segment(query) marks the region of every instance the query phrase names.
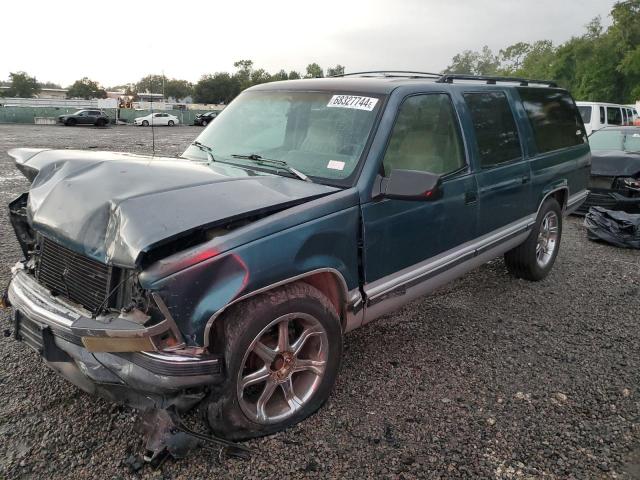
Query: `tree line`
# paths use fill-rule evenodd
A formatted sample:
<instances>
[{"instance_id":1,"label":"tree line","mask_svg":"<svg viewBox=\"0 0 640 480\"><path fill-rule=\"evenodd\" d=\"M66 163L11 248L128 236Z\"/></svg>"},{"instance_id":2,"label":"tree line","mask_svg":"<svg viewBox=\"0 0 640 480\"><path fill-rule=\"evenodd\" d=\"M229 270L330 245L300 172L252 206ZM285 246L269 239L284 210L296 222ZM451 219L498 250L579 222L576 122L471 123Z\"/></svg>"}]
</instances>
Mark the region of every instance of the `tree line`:
<instances>
[{"instance_id":1,"label":"tree line","mask_svg":"<svg viewBox=\"0 0 640 480\"><path fill-rule=\"evenodd\" d=\"M120 91L135 98L138 94L147 93L164 94L164 98L184 99L190 96L195 103L228 103L244 89L257 84L281 80L325 77L325 70L316 63L309 64L304 75L294 70L288 72L282 69L273 75L261 68L254 68L253 60L240 60L234 63L235 73L221 72L204 75L194 84L186 80L170 78L157 74L151 74L141 78L138 82L104 88L97 82L86 77L76 81L67 88L67 98L81 98L85 99L106 98L107 91ZM8 86L8 89L0 91L1 96L31 98L40 92L42 88L62 88L50 82L41 83L25 72L11 72L8 82L0 82L0 86ZM346 68L340 64L326 69L326 76L343 74Z\"/></svg>"},{"instance_id":2,"label":"tree line","mask_svg":"<svg viewBox=\"0 0 640 480\"><path fill-rule=\"evenodd\" d=\"M600 17L594 18L586 27L584 33L558 45L554 45L550 40L540 40L532 43L518 42L495 53L487 45L478 51L466 50L454 56L445 72L481 75L515 76L536 79L554 80L561 86L569 90L576 99L588 101L605 101L619 103L631 103L640 99L640 0L626 0L614 4L611 11L612 24L605 30Z\"/></svg>"},{"instance_id":3,"label":"tree line","mask_svg":"<svg viewBox=\"0 0 640 480\"><path fill-rule=\"evenodd\" d=\"M640 0L626 0L615 3L610 13L613 23L605 29L599 16L594 19L585 27L584 33L558 45L549 40L530 42L518 42L494 53L487 45L478 50L466 50L454 56L444 73L457 73L483 75L515 76L543 80L553 80L571 92L576 99L628 103L640 100ZM195 103L228 103L244 89L257 84L280 80L323 77L326 72L316 63L308 64L305 73L281 70L272 74L261 68L254 68L253 60L240 60L234 63L235 73L221 72L204 75L194 84L186 80L167 78L163 75L147 75L135 83L110 87L109 90L123 91L134 96L140 93L163 93L166 98L183 99L190 96ZM10 73L9 82L4 82L9 88L0 95L31 97L46 86L60 87L54 84L42 84L24 72ZM69 85L68 98L105 98L106 90L98 83L85 77ZM337 65L326 70L327 76L345 73L345 66Z\"/></svg>"}]
</instances>

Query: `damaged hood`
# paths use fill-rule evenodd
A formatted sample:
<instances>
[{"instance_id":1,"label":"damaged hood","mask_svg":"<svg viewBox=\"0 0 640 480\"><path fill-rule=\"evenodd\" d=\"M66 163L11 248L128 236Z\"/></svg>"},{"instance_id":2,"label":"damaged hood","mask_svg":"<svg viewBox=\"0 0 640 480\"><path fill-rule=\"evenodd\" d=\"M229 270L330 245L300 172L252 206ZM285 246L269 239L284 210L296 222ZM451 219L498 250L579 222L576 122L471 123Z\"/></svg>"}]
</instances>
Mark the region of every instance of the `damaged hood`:
<instances>
[{"instance_id":1,"label":"damaged hood","mask_svg":"<svg viewBox=\"0 0 640 480\"><path fill-rule=\"evenodd\" d=\"M8 153L16 160L16 166L32 181L27 210L28 221L36 231L96 260L125 267L135 267L144 252L200 228L208 228L235 220L276 211L334 192L336 188L285 177L250 171L222 163L209 165L183 159L145 156L125 153L30 149L14 149Z\"/></svg>"},{"instance_id":2,"label":"damaged hood","mask_svg":"<svg viewBox=\"0 0 640 480\"><path fill-rule=\"evenodd\" d=\"M640 153L634 153L617 150L605 151L592 151L592 157L591 174L595 176L612 176L635 177L640 176Z\"/></svg>"}]
</instances>

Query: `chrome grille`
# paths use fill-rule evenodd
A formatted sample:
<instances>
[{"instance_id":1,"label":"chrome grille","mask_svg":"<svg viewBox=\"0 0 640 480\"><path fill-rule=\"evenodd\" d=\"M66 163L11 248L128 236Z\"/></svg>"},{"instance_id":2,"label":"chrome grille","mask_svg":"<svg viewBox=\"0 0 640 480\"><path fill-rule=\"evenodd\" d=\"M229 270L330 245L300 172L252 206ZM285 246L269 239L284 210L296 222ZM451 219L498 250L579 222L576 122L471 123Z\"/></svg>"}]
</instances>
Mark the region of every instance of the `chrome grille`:
<instances>
[{"instance_id":1,"label":"chrome grille","mask_svg":"<svg viewBox=\"0 0 640 480\"><path fill-rule=\"evenodd\" d=\"M37 280L57 295L61 295L95 313L102 307L108 306L106 300L112 287L113 268L64 247L51 240L44 238L41 244L40 256L36 271Z\"/></svg>"}]
</instances>

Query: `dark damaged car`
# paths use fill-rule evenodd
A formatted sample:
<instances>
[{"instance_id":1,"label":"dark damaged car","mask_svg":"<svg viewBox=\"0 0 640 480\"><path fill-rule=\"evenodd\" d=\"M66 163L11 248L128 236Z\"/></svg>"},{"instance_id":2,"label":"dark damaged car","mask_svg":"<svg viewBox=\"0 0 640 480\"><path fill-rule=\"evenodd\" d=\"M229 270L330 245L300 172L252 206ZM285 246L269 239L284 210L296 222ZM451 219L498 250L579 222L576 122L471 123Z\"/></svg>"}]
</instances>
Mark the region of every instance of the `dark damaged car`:
<instances>
[{"instance_id":1,"label":"dark damaged car","mask_svg":"<svg viewBox=\"0 0 640 480\"><path fill-rule=\"evenodd\" d=\"M593 206L603 207L610 210L617 210L629 213L640 213L640 127L611 127L594 132L589 138L592 154L592 165L588 188L590 192L587 199L579 209L579 213L585 213Z\"/></svg>"},{"instance_id":2,"label":"dark damaged car","mask_svg":"<svg viewBox=\"0 0 640 480\"><path fill-rule=\"evenodd\" d=\"M141 408L187 410L198 404L206 413L213 432L232 440L276 432L306 418L326 401L339 372L343 334L388 313L501 254L514 276L539 281L550 273L560 246L563 215L577 208L585 197L591 157L582 122L570 94L549 83L483 78L395 74L387 72L375 78L357 77L278 82L254 86L237 97L178 159L117 153L16 148L10 153L32 188L10 204L10 217L26 258L14 266L7 300L14 308L16 337L37 350L49 366L86 391Z\"/></svg>"}]
</instances>

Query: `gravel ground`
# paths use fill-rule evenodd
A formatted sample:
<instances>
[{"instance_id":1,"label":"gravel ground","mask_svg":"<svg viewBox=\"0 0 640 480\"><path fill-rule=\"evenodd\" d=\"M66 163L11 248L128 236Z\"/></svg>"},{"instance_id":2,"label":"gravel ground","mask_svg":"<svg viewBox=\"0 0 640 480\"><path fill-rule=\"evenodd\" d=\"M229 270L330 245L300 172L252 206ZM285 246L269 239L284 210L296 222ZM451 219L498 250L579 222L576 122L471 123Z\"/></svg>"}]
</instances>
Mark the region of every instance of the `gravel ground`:
<instances>
[{"instance_id":1,"label":"gravel ground","mask_svg":"<svg viewBox=\"0 0 640 480\"><path fill-rule=\"evenodd\" d=\"M213 452L197 450L184 460L167 462L160 470L131 472L123 460L142 449L141 439L133 430L136 412L86 395L44 367L35 353L9 337L0 343L0 478L13 478L275 478L300 477L399 478L640 478L640 328L640 253L588 242L579 218L566 220L561 250L552 274L543 282L531 283L510 278L501 259L484 266L436 293L347 336L341 374L329 402L317 414L289 431L247 443L258 452L248 461L228 459L221 462ZM3 206L28 186L11 165L6 149L17 146L103 149L150 153L151 130L129 127L102 129L0 125L0 202ZM166 154L180 153L200 128L156 128L156 150ZM7 283L10 267L21 256L3 208L0 218L0 240L3 256L0 266L0 282ZM12 329L8 312L0 313L0 330Z\"/></svg>"}]
</instances>

